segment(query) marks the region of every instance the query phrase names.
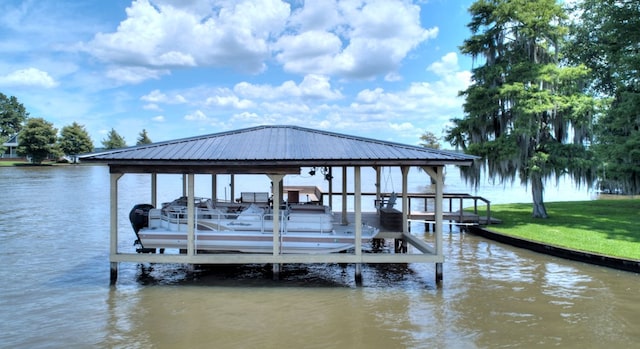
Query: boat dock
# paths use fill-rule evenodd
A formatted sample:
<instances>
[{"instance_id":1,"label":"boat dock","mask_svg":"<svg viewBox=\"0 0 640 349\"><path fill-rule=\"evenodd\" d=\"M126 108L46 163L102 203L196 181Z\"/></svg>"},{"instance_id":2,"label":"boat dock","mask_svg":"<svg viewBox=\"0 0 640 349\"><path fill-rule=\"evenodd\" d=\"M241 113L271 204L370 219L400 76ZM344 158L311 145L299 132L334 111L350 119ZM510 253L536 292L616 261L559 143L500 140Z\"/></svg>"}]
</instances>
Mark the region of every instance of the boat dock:
<instances>
[{"instance_id":1,"label":"boat dock","mask_svg":"<svg viewBox=\"0 0 640 349\"><path fill-rule=\"evenodd\" d=\"M477 157L456 152L395 143L294 126L269 126L265 125L195 137L142 145L81 156L82 162L107 164L110 176L110 218L109 225L110 243L111 285L116 283L119 263L245 264L263 263L272 265L274 279L278 278L282 263L354 263L356 284L362 283L361 265L365 263L382 264L435 263L435 284L440 284L443 278L444 249L443 226L447 218L460 224L480 222L476 201L487 203L487 222L491 222L488 202L482 198L458 194L443 194L445 165L470 166ZM267 201L270 217L281 217L270 220L269 231L263 230L253 240L267 245L266 253L199 253L198 245L202 238L197 224L201 210L195 207L195 175L211 175L211 197L214 201L219 197L216 191L219 176L230 176L231 198L235 194L234 179L235 174L266 176L272 185L259 192L242 195L240 204ZM150 189L138 202L160 210L158 175L181 175L186 208L176 214L176 228L182 229L174 236L164 235L173 246L179 245L179 253L164 253L161 247L155 248L161 253L140 253L119 241L127 236L118 231L127 224L121 214L123 208L119 207L119 190L131 190L120 185L119 178L129 174L145 174L150 176ZM283 202L296 202L301 204L314 203L327 206L335 213L337 223L347 227L354 248L340 253L321 253L311 250L307 253L287 253L282 244L289 236L281 227L290 224ZM393 253L368 253L362 243L366 240L365 223L382 227L374 239L394 239ZM318 170L318 183L328 183L328 193L323 193L313 186L285 186L285 177L307 173L312 177ZM399 193L381 193L382 170L398 168L402 177ZM421 168L419 176L433 188L434 194L414 194L408 192L409 170L413 167ZM433 224L434 233L426 240L410 232L411 220L420 220L427 224ZM362 168L375 170L375 181L376 193L362 193ZM474 218L462 210L464 201L474 200ZM332 171L342 171L341 183L333 179ZM301 213L300 220L314 216L310 213ZM234 226L246 226L249 222L236 222ZM220 237L209 231L211 239Z\"/></svg>"}]
</instances>

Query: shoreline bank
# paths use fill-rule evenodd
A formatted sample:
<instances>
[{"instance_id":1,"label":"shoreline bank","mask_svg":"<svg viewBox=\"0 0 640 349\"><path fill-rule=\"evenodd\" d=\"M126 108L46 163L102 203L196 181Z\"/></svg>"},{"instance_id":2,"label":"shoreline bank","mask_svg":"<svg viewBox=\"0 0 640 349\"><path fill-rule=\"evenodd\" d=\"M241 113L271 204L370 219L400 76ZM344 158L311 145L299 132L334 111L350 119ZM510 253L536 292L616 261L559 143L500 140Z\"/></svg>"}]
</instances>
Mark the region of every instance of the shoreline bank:
<instances>
[{"instance_id":1,"label":"shoreline bank","mask_svg":"<svg viewBox=\"0 0 640 349\"><path fill-rule=\"evenodd\" d=\"M484 237L491 240L540 253L562 258L611 268L636 273L640 273L640 260L625 259L621 258L582 251L574 250L530 240L507 235L496 232L480 226L469 226L468 231L473 234Z\"/></svg>"}]
</instances>

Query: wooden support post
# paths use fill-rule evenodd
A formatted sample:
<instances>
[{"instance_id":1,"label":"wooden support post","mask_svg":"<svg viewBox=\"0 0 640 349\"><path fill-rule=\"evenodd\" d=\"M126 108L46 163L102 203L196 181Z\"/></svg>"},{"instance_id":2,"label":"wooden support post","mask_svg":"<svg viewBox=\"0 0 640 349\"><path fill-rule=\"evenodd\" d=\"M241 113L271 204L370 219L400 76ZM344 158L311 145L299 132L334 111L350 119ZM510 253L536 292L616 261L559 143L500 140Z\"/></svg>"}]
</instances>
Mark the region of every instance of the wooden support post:
<instances>
[{"instance_id":1,"label":"wooden support post","mask_svg":"<svg viewBox=\"0 0 640 349\"><path fill-rule=\"evenodd\" d=\"M234 201L235 203L235 176L236 175L232 174L230 176L230 198L229 202L233 203Z\"/></svg>"},{"instance_id":2,"label":"wooden support post","mask_svg":"<svg viewBox=\"0 0 640 349\"><path fill-rule=\"evenodd\" d=\"M361 257L362 255L362 214L361 203L362 199L361 190L361 167L355 165L354 170L354 190L355 228L355 255ZM358 286L362 285L361 263L356 263L355 270L355 281Z\"/></svg>"},{"instance_id":3,"label":"wooden support post","mask_svg":"<svg viewBox=\"0 0 640 349\"><path fill-rule=\"evenodd\" d=\"M347 216L347 169L344 165L342 168L342 225L347 225L349 224Z\"/></svg>"},{"instance_id":4,"label":"wooden support post","mask_svg":"<svg viewBox=\"0 0 640 349\"><path fill-rule=\"evenodd\" d=\"M459 200L459 207L460 219L459 223L464 223L464 219L463 204L463 200L461 197ZM452 231L452 229L450 226L450 231Z\"/></svg>"},{"instance_id":5,"label":"wooden support post","mask_svg":"<svg viewBox=\"0 0 640 349\"><path fill-rule=\"evenodd\" d=\"M279 256L282 252L280 229L281 231L280 222L280 202L282 202L283 192L282 190L283 186L283 181L284 175L278 174L270 174L268 176L272 183L273 211L273 228L272 233L273 239L272 241L273 245L272 252L273 256ZM272 278L275 282L280 279L281 264L275 262L272 266Z\"/></svg>"},{"instance_id":6,"label":"wooden support post","mask_svg":"<svg viewBox=\"0 0 640 349\"><path fill-rule=\"evenodd\" d=\"M194 174L189 174L185 176L187 184L187 256L194 256L196 251L195 228L196 212L194 202L195 204Z\"/></svg>"},{"instance_id":7,"label":"wooden support post","mask_svg":"<svg viewBox=\"0 0 640 349\"><path fill-rule=\"evenodd\" d=\"M279 204L282 200L281 184L285 175L277 174L272 174L267 176L272 180L273 186L272 184L273 207L273 231L272 229L273 237L273 248L272 250L273 256L277 256L281 254L281 250L280 221L280 204Z\"/></svg>"},{"instance_id":8,"label":"wooden support post","mask_svg":"<svg viewBox=\"0 0 640 349\"><path fill-rule=\"evenodd\" d=\"M185 197L187 196L187 179L186 174L183 174L182 177L182 196Z\"/></svg>"},{"instance_id":9,"label":"wooden support post","mask_svg":"<svg viewBox=\"0 0 640 349\"><path fill-rule=\"evenodd\" d=\"M444 259L443 242L443 200L444 178L443 174L444 170L444 166L434 167L436 176L435 205L435 220L436 224L435 229L435 240L436 254ZM440 284L443 277L443 272L442 263L436 263L436 283Z\"/></svg>"},{"instance_id":10,"label":"wooden support post","mask_svg":"<svg viewBox=\"0 0 640 349\"><path fill-rule=\"evenodd\" d=\"M151 205L153 205L156 209L157 207L157 173L152 173L151 176Z\"/></svg>"},{"instance_id":11,"label":"wooden support post","mask_svg":"<svg viewBox=\"0 0 640 349\"><path fill-rule=\"evenodd\" d=\"M111 262L110 265L110 285L113 286L116 284L118 273L118 262Z\"/></svg>"},{"instance_id":12,"label":"wooden support post","mask_svg":"<svg viewBox=\"0 0 640 349\"><path fill-rule=\"evenodd\" d=\"M357 165L354 169L354 198L355 220L354 224L355 238L355 253L358 257L362 255L362 214L361 203L362 199L361 190L361 168Z\"/></svg>"},{"instance_id":13,"label":"wooden support post","mask_svg":"<svg viewBox=\"0 0 640 349\"><path fill-rule=\"evenodd\" d=\"M112 173L110 176L110 258L112 258L118 254L118 181L122 176L122 174ZM117 278L118 263L111 261L110 272L110 285L115 285Z\"/></svg>"},{"instance_id":14,"label":"wooden support post","mask_svg":"<svg viewBox=\"0 0 640 349\"><path fill-rule=\"evenodd\" d=\"M443 193L444 185L444 166L436 166L434 167L423 167L423 170L432 178L432 182L435 182L435 198L434 207L435 211L434 218L435 248L436 255L440 257L444 260L443 241L443 235L442 231L443 225L443 215L444 197ZM440 283L442 280L442 262L436 262L436 283Z\"/></svg>"},{"instance_id":15,"label":"wooden support post","mask_svg":"<svg viewBox=\"0 0 640 349\"><path fill-rule=\"evenodd\" d=\"M408 192L408 175L410 167L406 166L401 166L402 180L402 228L403 234L409 234L409 222L408 220L410 211ZM408 247L407 241L403 237L400 248L401 253L407 253Z\"/></svg>"},{"instance_id":16,"label":"wooden support post","mask_svg":"<svg viewBox=\"0 0 640 349\"><path fill-rule=\"evenodd\" d=\"M216 204L218 195L217 194L217 174L212 174L211 177L211 199L214 205Z\"/></svg>"},{"instance_id":17,"label":"wooden support post","mask_svg":"<svg viewBox=\"0 0 640 349\"><path fill-rule=\"evenodd\" d=\"M327 204L330 208L331 212L333 212L333 184L332 167L330 167L331 180L328 181L328 202ZM320 201L321 200L320 204L322 205L326 204L324 202L324 197L320 198L319 196Z\"/></svg>"},{"instance_id":18,"label":"wooden support post","mask_svg":"<svg viewBox=\"0 0 640 349\"><path fill-rule=\"evenodd\" d=\"M375 168L376 180L375 184L376 188L376 192L375 201L373 202L377 203L375 208L378 213L379 213L380 209L382 206L381 185L381 167L377 166Z\"/></svg>"}]
</instances>

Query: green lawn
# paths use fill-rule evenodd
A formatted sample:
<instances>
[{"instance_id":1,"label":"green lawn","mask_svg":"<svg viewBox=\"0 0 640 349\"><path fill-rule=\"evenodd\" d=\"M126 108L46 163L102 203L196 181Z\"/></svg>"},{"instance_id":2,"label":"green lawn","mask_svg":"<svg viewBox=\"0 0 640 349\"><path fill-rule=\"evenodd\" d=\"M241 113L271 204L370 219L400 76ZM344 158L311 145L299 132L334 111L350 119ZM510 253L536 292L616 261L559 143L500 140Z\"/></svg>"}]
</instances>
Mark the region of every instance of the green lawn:
<instances>
[{"instance_id":1,"label":"green lawn","mask_svg":"<svg viewBox=\"0 0 640 349\"><path fill-rule=\"evenodd\" d=\"M43 166L60 165L64 165L64 163L57 163L53 161L47 160L43 161L41 164L37 165L32 164L25 160L4 160L0 161L0 167L21 166Z\"/></svg>"},{"instance_id":2,"label":"green lawn","mask_svg":"<svg viewBox=\"0 0 640 349\"><path fill-rule=\"evenodd\" d=\"M508 204L491 206L491 216L502 220L501 224L488 226L492 231L572 249L631 259L640 260L640 199L630 199L628 200L601 200L570 202L555 202L545 203L546 208L549 215L549 219L535 219L531 217L532 209L532 204Z\"/></svg>"},{"instance_id":3,"label":"green lawn","mask_svg":"<svg viewBox=\"0 0 640 349\"><path fill-rule=\"evenodd\" d=\"M0 167L16 166L15 165L26 163L23 161L12 161L2 160L4 161L0 161Z\"/></svg>"}]
</instances>

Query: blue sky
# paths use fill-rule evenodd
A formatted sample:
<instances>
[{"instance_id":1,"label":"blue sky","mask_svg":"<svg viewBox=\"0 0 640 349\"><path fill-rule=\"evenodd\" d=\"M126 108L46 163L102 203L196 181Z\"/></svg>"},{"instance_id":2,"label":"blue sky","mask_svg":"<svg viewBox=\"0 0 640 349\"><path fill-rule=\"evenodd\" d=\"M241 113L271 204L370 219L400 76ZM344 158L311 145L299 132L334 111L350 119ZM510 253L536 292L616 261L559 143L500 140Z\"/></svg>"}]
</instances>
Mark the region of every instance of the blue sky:
<instances>
[{"instance_id":1,"label":"blue sky","mask_svg":"<svg viewBox=\"0 0 640 349\"><path fill-rule=\"evenodd\" d=\"M467 8L473 1L442 0L404 1L301 1L255 0L239 1L193 0L81 1L70 0L4 1L0 5L0 92L20 99L32 117L43 117L59 129L74 122L84 125L97 147L112 127L133 146L143 128L154 142L213 133L265 124L294 125L416 145L422 132L429 131L441 137L450 118L462 116L462 100L458 95L470 82L471 58L460 54L458 48L469 35Z\"/></svg>"}]
</instances>

